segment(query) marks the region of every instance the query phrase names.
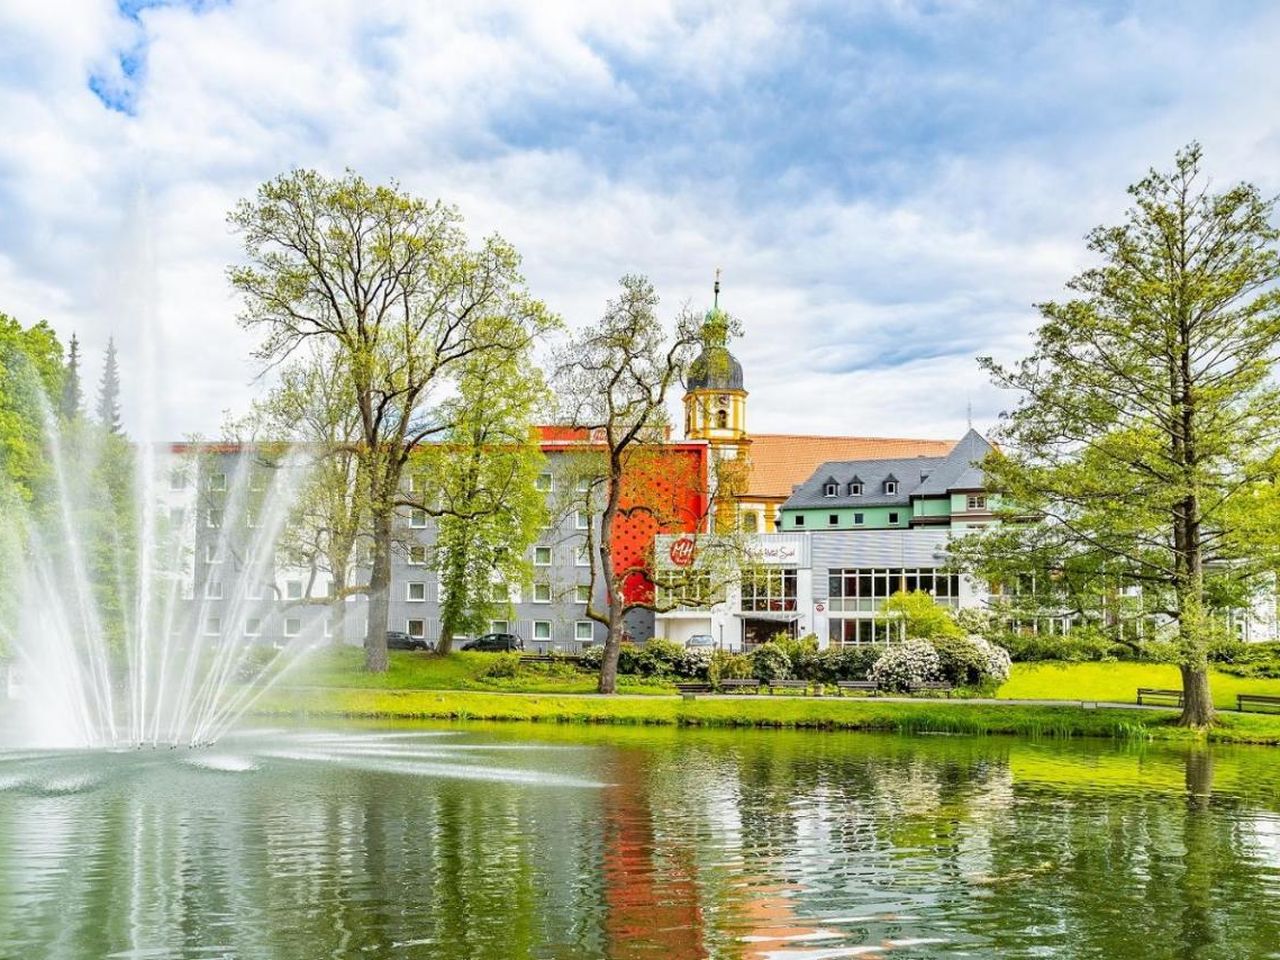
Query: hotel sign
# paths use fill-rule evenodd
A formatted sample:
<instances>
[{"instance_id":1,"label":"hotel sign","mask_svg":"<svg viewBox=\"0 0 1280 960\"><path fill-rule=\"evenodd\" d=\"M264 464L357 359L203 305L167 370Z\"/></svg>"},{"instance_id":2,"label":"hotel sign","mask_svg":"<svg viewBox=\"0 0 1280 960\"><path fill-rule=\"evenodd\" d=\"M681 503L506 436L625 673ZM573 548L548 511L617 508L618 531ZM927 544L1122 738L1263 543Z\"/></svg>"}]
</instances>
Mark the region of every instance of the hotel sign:
<instances>
[{"instance_id":1,"label":"hotel sign","mask_svg":"<svg viewBox=\"0 0 1280 960\"><path fill-rule=\"evenodd\" d=\"M672 542L669 552L670 561L677 566L688 567L693 564L696 554L696 543L691 537L681 537Z\"/></svg>"},{"instance_id":2,"label":"hotel sign","mask_svg":"<svg viewBox=\"0 0 1280 960\"><path fill-rule=\"evenodd\" d=\"M800 551L797 543L783 543L766 543L757 547L755 551L757 561L766 564L786 564L800 562Z\"/></svg>"}]
</instances>

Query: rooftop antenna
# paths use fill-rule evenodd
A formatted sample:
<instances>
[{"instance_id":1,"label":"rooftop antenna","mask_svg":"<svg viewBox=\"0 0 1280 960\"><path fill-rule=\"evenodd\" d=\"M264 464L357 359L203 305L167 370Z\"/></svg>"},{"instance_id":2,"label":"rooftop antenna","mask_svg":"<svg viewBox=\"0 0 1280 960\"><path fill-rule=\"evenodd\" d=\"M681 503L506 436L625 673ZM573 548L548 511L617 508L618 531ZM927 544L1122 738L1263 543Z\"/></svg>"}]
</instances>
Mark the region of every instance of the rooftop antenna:
<instances>
[{"instance_id":1,"label":"rooftop antenna","mask_svg":"<svg viewBox=\"0 0 1280 960\"><path fill-rule=\"evenodd\" d=\"M715 271L715 277L713 289L713 310L718 310L718 298L720 290L720 278L721 270L718 266Z\"/></svg>"}]
</instances>

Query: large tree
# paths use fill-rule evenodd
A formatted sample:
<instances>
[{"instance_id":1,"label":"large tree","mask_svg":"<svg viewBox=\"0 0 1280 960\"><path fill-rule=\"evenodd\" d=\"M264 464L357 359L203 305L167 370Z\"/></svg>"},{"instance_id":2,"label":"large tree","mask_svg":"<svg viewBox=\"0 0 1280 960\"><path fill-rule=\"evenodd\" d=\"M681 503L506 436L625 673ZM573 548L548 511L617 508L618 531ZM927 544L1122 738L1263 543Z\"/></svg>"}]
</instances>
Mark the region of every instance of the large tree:
<instances>
[{"instance_id":1,"label":"large tree","mask_svg":"<svg viewBox=\"0 0 1280 960\"><path fill-rule=\"evenodd\" d=\"M564 349L557 366L557 392L566 424L579 430L599 452L593 457L584 451L573 489L581 488L591 511L586 538L592 557L592 579L602 576L608 607L599 609L594 588L586 616L608 627L598 687L601 693L615 693L618 658L626 613L637 606L652 606L652 598L635 599L633 579L643 577L644 570L632 570L619 563L614 540L615 522L622 513L654 510L641 496L638 502L626 503L628 478L662 468L661 449L669 428L668 399L700 344L700 325L688 311L680 313L670 334L657 315L659 299L651 283L641 276L624 276L619 295L608 303L600 322L579 332Z\"/></svg>"},{"instance_id":2,"label":"large tree","mask_svg":"<svg viewBox=\"0 0 1280 960\"><path fill-rule=\"evenodd\" d=\"M264 333L258 354L267 363L279 363L309 339L321 339L336 351L350 380L360 419L360 473L366 486L374 553L370 579L366 669L385 671L391 560L406 465L418 445L444 437L452 426L442 414L441 399L464 363L476 354L519 352L554 325L554 317L526 291L515 250L497 236L471 247L454 208L413 197L394 183L375 187L351 171L334 180L310 171L292 171L262 185L254 199L239 202L229 219L242 237L248 262L230 269L230 281L244 298L243 325Z\"/></svg>"},{"instance_id":3,"label":"large tree","mask_svg":"<svg viewBox=\"0 0 1280 960\"><path fill-rule=\"evenodd\" d=\"M120 406L120 380L117 353L113 338L109 338L99 390L97 408L98 422L109 433L115 435L123 434Z\"/></svg>"},{"instance_id":4,"label":"large tree","mask_svg":"<svg viewBox=\"0 0 1280 960\"><path fill-rule=\"evenodd\" d=\"M443 418L452 425L440 443L421 447L410 465L416 479L410 501L417 509L439 509L432 559L439 573L441 625L438 652L448 654L454 635L487 631L490 620L509 611L508 587L528 587L529 575L527 548L538 538L546 513L545 497L536 484L545 462L535 433L534 414L545 407L548 394L542 377L525 352L491 352L476 353L463 365L456 395L447 403Z\"/></svg>"},{"instance_id":5,"label":"large tree","mask_svg":"<svg viewBox=\"0 0 1280 960\"><path fill-rule=\"evenodd\" d=\"M1201 171L1201 150L1194 143L1178 154L1171 172L1152 171L1129 190L1133 203L1122 224L1092 230L1087 245L1101 262L1070 280L1071 300L1039 305L1043 319L1033 353L1012 368L983 359L997 384L1023 394L1016 408L1004 417L997 436L1001 449L987 464L989 484L1005 494L1007 523L970 554L980 569L1007 566L1024 545L1028 556L1054 559L1047 578L1066 568L1078 581L1096 577L1098 592L1118 584L1141 586L1145 610L1162 612L1173 630L1184 693L1183 724L1201 726L1214 721L1206 654L1218 620L1213 607L1240 601L1276 563L1280 531L1276 479L1280 464L1280 396L1273 374L1280 338L1280 266L1272 203L1247 183L1214 193Z\"/></svg>"}]
</instances>

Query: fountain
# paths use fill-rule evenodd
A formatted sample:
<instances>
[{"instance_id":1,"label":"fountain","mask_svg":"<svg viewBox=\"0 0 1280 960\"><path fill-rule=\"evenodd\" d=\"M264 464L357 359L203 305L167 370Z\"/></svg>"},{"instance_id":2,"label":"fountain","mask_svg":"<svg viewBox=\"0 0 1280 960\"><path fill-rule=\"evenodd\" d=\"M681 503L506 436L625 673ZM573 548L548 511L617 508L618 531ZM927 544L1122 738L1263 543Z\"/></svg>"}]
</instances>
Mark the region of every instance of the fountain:
<instances>
[{"instance_id":1,"label":"fountain","mask_svg":"<svg viewBox=\"0 0 1280 960\"><path fill-rule=\"evenodd\" d=\"M321 638L318 629L305 630L272 645L243 627L249 611L278 605L274 590L277 544L307 467L295 457L273 462L204 445L130 444L84 425L63 425L46 409L44 418L50 473L45 508L25 508L8 518L8 569L19 571L8 588L17 592L7 623L0 626L23 686L17 707L19 739L24 745L51 747L196 746L217 740ZM133 460L126 507L105 496L101 486L128 461ZM218 591L196 588L213 576L200 560L218 560Z\"/></svg>"}]
</instances>

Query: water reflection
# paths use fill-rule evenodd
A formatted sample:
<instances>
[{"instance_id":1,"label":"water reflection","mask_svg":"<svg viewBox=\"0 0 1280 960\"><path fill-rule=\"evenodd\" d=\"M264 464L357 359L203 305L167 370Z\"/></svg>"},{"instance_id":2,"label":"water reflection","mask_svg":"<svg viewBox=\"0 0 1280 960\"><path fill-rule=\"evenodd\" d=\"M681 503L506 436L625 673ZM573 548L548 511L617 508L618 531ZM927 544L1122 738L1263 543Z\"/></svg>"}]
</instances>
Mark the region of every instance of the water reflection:
<instances>
[{"instance_id":1,"label":"water reflection","mask_svg":"<svg viewBox=\"0 0 1280 960\"><path fill-rule=\"evenodd\" d=\"M0 955L44 957L315 957L762 958L796 960L860 956L1249 957L1273 955L1280 941L1280 764L1268 749L1193 750L995 740L769 733L491 728L464 730L350 728L332 733L264 731L209 753L41 754L9 752L0 761Z\"/></svg>"}]
</instances>

